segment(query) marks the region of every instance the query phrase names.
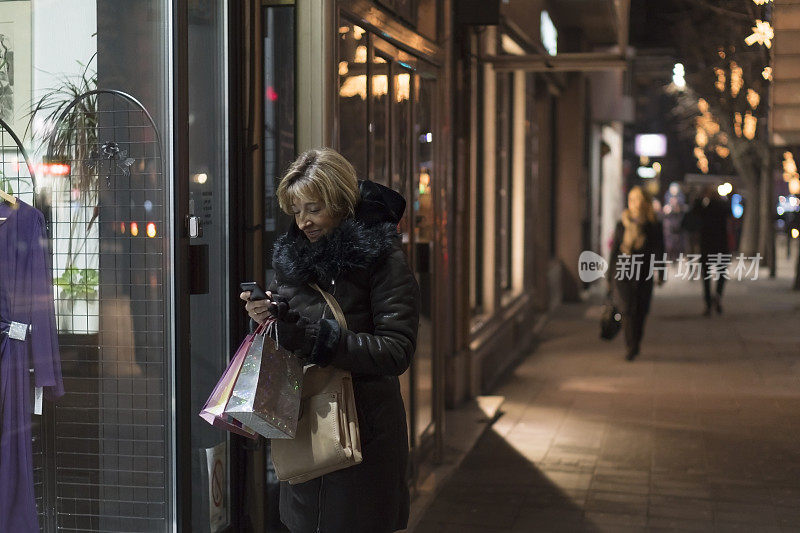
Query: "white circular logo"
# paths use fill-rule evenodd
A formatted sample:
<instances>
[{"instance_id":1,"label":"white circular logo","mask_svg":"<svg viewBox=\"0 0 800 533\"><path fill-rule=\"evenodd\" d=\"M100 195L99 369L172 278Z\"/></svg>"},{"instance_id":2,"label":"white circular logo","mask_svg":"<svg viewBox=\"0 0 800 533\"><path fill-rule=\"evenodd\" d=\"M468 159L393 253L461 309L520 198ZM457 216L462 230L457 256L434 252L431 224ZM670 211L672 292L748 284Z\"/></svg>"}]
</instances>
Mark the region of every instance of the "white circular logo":
<instances>
[{"instance_id":1,"label":"white circular logo","mask_svg":"<svg viewBox=\"0 0 800 533\"><path fill-rule=\"evenodd\" d=\"M588 283L592 282L603 277L608 269L608 262L601 256L591 251L583 251L579 257L579 276L582 281Z\"/></svg>"}]
</instances>

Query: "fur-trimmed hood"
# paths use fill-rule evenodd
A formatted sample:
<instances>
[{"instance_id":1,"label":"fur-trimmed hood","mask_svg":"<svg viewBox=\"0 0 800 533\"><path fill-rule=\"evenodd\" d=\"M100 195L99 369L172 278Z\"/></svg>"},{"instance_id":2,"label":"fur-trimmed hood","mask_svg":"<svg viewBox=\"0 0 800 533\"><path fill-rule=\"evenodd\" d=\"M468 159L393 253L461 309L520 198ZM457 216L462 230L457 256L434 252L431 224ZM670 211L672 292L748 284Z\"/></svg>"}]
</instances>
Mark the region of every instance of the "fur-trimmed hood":
<instances>
[{"instance_id":1,"label":"fur-trimmed hood","mask_svg":"<svg viewBox=\"0 0 800 533\"><path fill-rule=\"evenodd\" d=\"M396 225L389 223L367 226L352 218L348 218L329 234L312 243L296 227L279 238L275 245L273 256L273 265L279 281L295 285L302 285L312 282L321 282L326 285L344 272L356 269L367 269L391 251L398 236Z\"/></svg>"},{"instance_id":2,"label":"fur-trimmed hood","mask_svg":"<svg viewBox=\"0 0 800 533\"><path fill-rule=\"evenodd\" d=\"M320 282L325 285L336 279L341 273L358 269L367 269L389 254L399 239L397 226L405 207L405 200L395 191L373 182L363 181L359 182L361 199L357 206L355 216L344 220L337 228L313 243L309 242L303 232L293 224L289 231L277 240L273 253L273 265L279 281L295 285L304 285L311 282Z\"/></svg>"}]
</instances>

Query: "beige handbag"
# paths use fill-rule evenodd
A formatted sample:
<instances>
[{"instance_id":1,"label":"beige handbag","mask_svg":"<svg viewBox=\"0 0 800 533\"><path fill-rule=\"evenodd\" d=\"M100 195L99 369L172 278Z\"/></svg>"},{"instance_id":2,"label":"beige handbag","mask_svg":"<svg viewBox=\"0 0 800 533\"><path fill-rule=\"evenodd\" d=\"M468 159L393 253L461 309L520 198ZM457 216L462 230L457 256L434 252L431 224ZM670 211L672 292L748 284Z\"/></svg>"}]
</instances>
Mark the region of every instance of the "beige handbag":
<instances>
[{"instance_id":1,"label":"beige handbag","mask_svg":"<svg viewBox=\"0 0 800 533\"><path fill-rule=\"evenodd\" d=\"M334 368L311 365L304 369L300 415L294 439L271 439L271 454L277 477L292 484L305 482L328 473L360 463L362 456L352 379L350 372ZM309 285L322 294L341 328L347 329L345 317L335 298L315 284Z\"/></svg>"}]
</instances>

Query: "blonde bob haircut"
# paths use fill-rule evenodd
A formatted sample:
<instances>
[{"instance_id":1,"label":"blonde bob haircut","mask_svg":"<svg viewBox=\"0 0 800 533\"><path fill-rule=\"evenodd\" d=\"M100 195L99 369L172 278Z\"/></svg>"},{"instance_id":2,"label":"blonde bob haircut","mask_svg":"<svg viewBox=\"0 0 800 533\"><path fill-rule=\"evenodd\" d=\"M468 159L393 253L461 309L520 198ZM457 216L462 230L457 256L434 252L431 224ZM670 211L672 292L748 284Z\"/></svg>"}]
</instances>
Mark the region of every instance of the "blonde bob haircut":
<instances>
[{"instance_id":1,"label":"blonde bob haircut","mask_svg":"<svg viewBox=\"0 0 800 533\"><path fill-rule=\"evenodd\" d=\"M280 208L289 215L293 215L291 208L293 201L298 200L302 202L320 202L336 217L354 216L356 205L360 197L358 182L354 168L342 155L330 148L311 149L303 153L292 163L279 184L277 194Z\"/></svg>"}]
</instances>

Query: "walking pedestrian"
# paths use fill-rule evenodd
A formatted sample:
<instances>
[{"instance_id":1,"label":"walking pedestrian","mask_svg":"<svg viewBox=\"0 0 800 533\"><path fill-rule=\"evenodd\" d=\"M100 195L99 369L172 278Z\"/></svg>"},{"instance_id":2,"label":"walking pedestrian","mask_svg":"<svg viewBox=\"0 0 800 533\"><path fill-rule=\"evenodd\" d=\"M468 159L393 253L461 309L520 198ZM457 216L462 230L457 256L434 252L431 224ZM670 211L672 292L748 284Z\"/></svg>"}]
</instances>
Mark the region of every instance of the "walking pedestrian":
<instances>
[{"instance_id":1,"label":"walking pedestrian","mask_svg":"<svg viewBox=\"0 0 800 533\"><path fill-rule=\"evenodd\" d=\"M398 378L407 369L416 346L419 306L419 288L405 258L397 228L405 207L405 199L391 189L369 181L358 181L351 163L332 149L306 151L290 167L276 191L281 209L294 216L296 224L276 242L272 258L277 280L270 285L266 300L249 302L249 291L240 295L251 318L260 323L270 316L277 317L279 343L303 359L306 364L329 365L352 373L363 458L361 463L299 484L280 483L280 518L293 533L321 532L344 533L389 532L406 528L409 514L409 495L406 474L408 462L408 440L406 416ZM345 314L347 329L341 327L331 314L321 293L309 285L314 283L334 296Z\"/></svg>"},{"instance_id":2,"label":"walking pedestrian","mask_svg":"<svg viewBox=\"0 0 800 533\"><path fill-rule=\"evenodd\" d=\"M727 265L723 259L723 255L730 253L728 230L729 221L731 212L729 204L718 193L713 185L707 185L694 203L690 212L693 219L697 233L701 257L701 273L703 280L703 292L705 304L704 316L710 316L713 308L718 314L722 313L721 301L727 273ZM717 282L712 290L712 281Z\"/></svg>"},{"instance_id":3,"label":"walking pedestrian","mask_svg":"<svg viewBox=\"0 0 800 533\"><path fill-rule=\"evenodd\" d=\"M628 194L628 206L616 225L610 264L615 272L612 283L612 289L622 311L626 348L626 359L630 361L638 355L653 292L654 278L658 278L659 284L663 283L663 270L653 269L654 259L662 260L664 255L664 240L662 223L657 220L650 197L640 186L634 186Z\"/></svg>"}]
</instances>

